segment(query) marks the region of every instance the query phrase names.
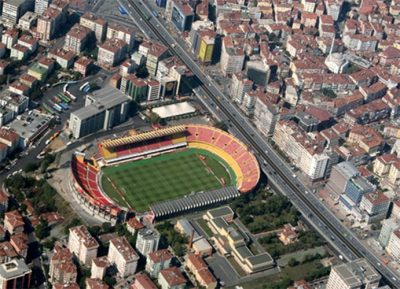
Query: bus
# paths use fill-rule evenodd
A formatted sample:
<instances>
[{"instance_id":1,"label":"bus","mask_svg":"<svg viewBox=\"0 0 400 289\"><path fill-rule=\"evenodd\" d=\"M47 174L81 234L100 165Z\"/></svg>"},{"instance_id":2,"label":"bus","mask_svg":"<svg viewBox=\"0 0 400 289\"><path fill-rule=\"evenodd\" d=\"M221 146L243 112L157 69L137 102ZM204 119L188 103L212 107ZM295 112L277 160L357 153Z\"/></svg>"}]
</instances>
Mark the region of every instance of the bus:
<instances>
[{"instance_id":1,"label":"bus","mask_svg":"<svg viewBox=\"0 0 400 289\"><path fill-rule=\"evenodd\" d=\"M73 101L76 101L76 97L71 93L68 91L66 91L65 94L67 96Z\"/></svg>"},{"instance_id":2,"label":"bus","mask_svg":"<svg viewBox=\"0 0 400 289\"><path fill-rule=\"evenodd\" d=\"M58 99L59 98L63 101L67 103L70 103L71 101L71 99L69 98L64 94L59 93L58 95Z\"/></svg>"},{"instance_id":3,"label":"bus","mask_svg":"<svg viewBox=\"0 0 400 289\"><path fill-rule=\"evenodd\" d=\"M53 96L52 100L56 103L59 103L63 101L57 96Z\"/></svg>"},{"instance_id":4,"label":"bus","mask_svg":"<svg viewBox=\"0 0 400 289\"><path fill-rule=\"evenodd\" d=\"M49 102L54 110L59 113L62 113L63 111L61 106L53 102L54 101L49 101Z\"/></svg>"},{"instance_id":5,"label":"bus","mask_svg":"<svg viewBox=\"0 0 400 289\"><path fill-rule=\"evenodd\" d=\"M43 106L44 110L48 112L49 114L54 115L55 113L55 111L49 106L45 103L43 103Z\"/></svg>"},{"instance_id":6,"label":"bus","mask_svg":"<svg viewBox=\"0 0 400 289\"><path fill-rule=\"evenodd\" d=\"M89 84L88 86L86 86L83 90L83 92L87 93L88 92L92 89L91 88Z\"/></svg>"},{"instance_id":7,"label":"bus","mask_svg":"<svg viewBox=\"0 0 400 289\"><path fill-rule=\"evenodd\" d=\"M68 110L69 108L69 107L66 103L62 102L61 102L57 104L61 106L63 110Z\"/></svg>"},{"instance_id":8,"label":"bus","mask_svg":"<svg viewBox=\"0 0 400 289\"><path fill-rule=\"evenodd\" d=\"M62 109L59 105L55 104L51 107L57 112L60 113L62 113Z\"/></svg>"},{"instance_id":9,"label":"bus","mask_svg":"<svg viewBox=\"0 0 400 289\"><path fill-rule=\"evenodd\" d=\"M119 4L118 9L121 15L128 15L128 14L125 8L120 5Z\"/></svg>"},{"instance_id":10,"label":"bus","mask_svg":"<svg viewBox=\"0 0 400 289\"><path fill-rule=\"evenodd\" d=\"M69 84L70 83L68 83L64 85L63 90L64 93L67 91Z\"/></svg>"},{"instance_id":11,"label":"bus","mask_svg":"<svg viewBox=\"0 0 400 289\"><path fill-rule=\"evenodd\" d=\"M89 82L87 82L83 84L79 89L81 91L83 91L88 85L89 87Z\"/></svg>"}]
</instances>

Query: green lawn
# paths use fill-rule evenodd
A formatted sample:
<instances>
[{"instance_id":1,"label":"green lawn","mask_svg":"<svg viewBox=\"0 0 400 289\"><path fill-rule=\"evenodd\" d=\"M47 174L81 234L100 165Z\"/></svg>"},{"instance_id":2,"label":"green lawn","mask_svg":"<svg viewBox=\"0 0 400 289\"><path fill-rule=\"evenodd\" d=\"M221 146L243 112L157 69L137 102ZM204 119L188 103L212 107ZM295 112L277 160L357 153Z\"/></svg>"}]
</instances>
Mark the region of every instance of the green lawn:
<instances>
[{"instance_id":1,"label":"green lawn","mask_svg":"<svg viewBox=\"0 0 400 289\"><path fill-rule=\"evenodd\" d=\"M225 185L230 185L236 183L235 176L222 159L211 153L203 150L195 149L185 149L187 150L164 154L148 159L140 160L104 168L101 182L104 191L119 204L123 206L128 205L138 211L144 211L151 204L184 196L193 192L210 190L219 188L223 186L222 179L225 181ZM199 157L204 156L204 160Z\"/></svg>"}]
</instances>

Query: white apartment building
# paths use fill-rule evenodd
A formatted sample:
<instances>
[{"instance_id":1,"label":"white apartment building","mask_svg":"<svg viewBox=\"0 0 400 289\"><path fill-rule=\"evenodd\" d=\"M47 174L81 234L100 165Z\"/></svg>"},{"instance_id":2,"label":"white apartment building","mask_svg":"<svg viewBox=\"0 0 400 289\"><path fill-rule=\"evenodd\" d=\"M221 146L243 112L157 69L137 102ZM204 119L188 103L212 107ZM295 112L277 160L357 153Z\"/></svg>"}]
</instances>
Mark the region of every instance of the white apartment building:
<instances>
[{"instance_id":1,"label":"white apartment building","mask_svg":"<svg viewBox=\"0 0 400 289\"><path fill-rule=\"evenodd\" d=\"M78 260L88 266L90 266L93 259L97 257L97 253L99 245L95 238L91 236L89 232L85 226L81 225L81 226L74 227L69 229L69 233L68 246L69 250L78 258Z\"/></svg>"},{"instance_id":2,"label":"white apartment building","mask_svg":"<svg viewBox=\"0 0 400 289\"><path fill-rule=\"evenodd\" d=\"M114 38L119 39L125 41L128 45L130 51L133 47L135 42L135 34L134 30L123 25L114 23L110 23L107 28L106 39L110 39Z\"/></svg>"},{"instance_id":3,"label":"white apartment building","mask_svg":"<svg viewBox=\"0 0 400 289\"><path fill-rule=\"evenodd\" d=\"M38 15L42 15L44 11L48 8L51 2L51 0L35 0L35 3L34 12L38 14Z\"/></svg>"},{"instance_id":4,"label":"white apartment building","mask_svg":"<svg viewBox=\"0 0 400 289\"><path fill-rule=\"evenodd\" d=\"M386 248L387 253L391 255L395 260L399 260L400 258L400 229L395 229L391 234L387 245Z\"/></svg>"},{"instance_id":5,"label":"white apartment building","mask_svg":"<svg viewBox=\"0 0 400 289\"><path fill-rule=\"evenodd\" d=\"M276 124L279 119L279 113L278 108L274 105L267 101L265 97L257 97L255 102L254 113L254 120L255 124L259 131L268 136L273 134Z\"/></svg>"},{"instance_id":6,"label":"white apartment building","mask_svg":"<svg viewBox=\"0 0 400 289\"><path fill-rule=\"evenodd\" d=\"M33 6L34 4L33 0L4 0L3 5L2 18L5 23L5 25L10 27L18 23L20 17L21 17L28 11L33 10Z\"/></svg>"},{"instance_id":7,"label":"white apartment building","mask_svg":"<svg viewBox=\"0 0 400 289\"><path fill-rule=\"evenodd\" d=\"M159 232L154 229L146 228L144 228L140 230L139 229L136 243L136 247L139 252L144 256L146 256L151 252L157 251L160 238L160 236Z\"/></svg>"},{"instance_id":8,"label":"white apartment building","mask_svg":"<svg viewBox=\"0 0 400 289\"><path fill-rule=\"evenodd\" d=\"M102 42L104 39L106 35L107 29L107 21L102 18L101 18L90 12L87 12L81 16L80 19L80 25L81 25L88 28L93 31L94 31L97 41Z\"/></svg>"},{"instance_id":9,"label":"white apartment building","mask_svg":"<svg viewBox=\"0 0 400 289\"><path fill-rule=\"evenodd\" d=\"M99 50L98 51L98 61L101 65L105 65L110 67L114 66L123 60L127 51L127 44L122 40L114 38L115 39L110 39L99 45L98 46Z\"/></svg>"},{"instance_id":10,"label":"white apartment building","mask_svg":"<svg viewBox=\"0 0 400 289\"><path fill-rule=\"evenodd\" d=\"M245 77L242 73L236 73L232 75L231 87L230 92L232 98L236 103L241 104L242 104L244 96L245 93L251 91L253 86L253 82Z\"/></svg>"},{"instance_id":11,"label":"white apartment building","mask_svg":"<svg viewBox=\"0 0 400 289\"><path fill-rule=\"evenodd\" d=\"M338 19L342 8L343 0L324 0L327 13L329 15L335 20L333 21L337 21Z\"/></svg>"},{"instance_id":12,"label":"white apartment building","mask_svg":"<svg viewBox=\"0 0 400 289\"><path fill-rule=\"evenodd\" d=\"M139 257L135 250L134 250L125 237L119 237L111 240L108 255L108 261L116 266L119 273L124 277L134 274L136 270Z\"/></svg>"},{"instance_id":13,"label":"white apartment building","mask_svg":"<svg viewBox=\"0 0 400 289\"><path fill-rule=\"evenodd\" d=\"M234 46L231 39L228 36L223 39L220 62L221 69L224 75L231 75L238 72L242 71L244 63L245 57L243 49Z\"/></svg>"},{"instance_id":14,"label":"white apartment building","mask_svg":"<svg viewBox=\"0 0 400 289\"><path fill-rule=\"evenodd\" d=\"M148 86L147 99L147 101L152 101L160 99L160 91L161 87L159 81L152 79L147 82Z\"/></svg>"}]
</instances>

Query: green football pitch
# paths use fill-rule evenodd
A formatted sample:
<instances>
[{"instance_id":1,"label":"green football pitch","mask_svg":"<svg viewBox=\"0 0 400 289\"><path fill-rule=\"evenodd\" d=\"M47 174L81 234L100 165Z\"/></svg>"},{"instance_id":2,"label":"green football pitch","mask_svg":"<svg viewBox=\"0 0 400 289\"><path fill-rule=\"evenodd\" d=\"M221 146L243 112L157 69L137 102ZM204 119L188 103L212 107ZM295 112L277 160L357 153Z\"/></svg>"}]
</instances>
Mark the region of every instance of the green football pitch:
<instances>
[{"instance_id":1,"label":"green football pitch","mask_svg":"<svg viewBox=\"0 0 400 289\"><path fill-rule=\"evenodd\" d=\"M192 192L205 191L220 188L224 186L230 185L236 182L235 176L232 170L222 159L208 151L190 148L182 151L178 151L164 154L150 158L121 164L104 168L102 172L101 184L104 191L121 206L130 207L140 212L147 210L151 204L184 196Z\"/></svg>"}]
</instances>

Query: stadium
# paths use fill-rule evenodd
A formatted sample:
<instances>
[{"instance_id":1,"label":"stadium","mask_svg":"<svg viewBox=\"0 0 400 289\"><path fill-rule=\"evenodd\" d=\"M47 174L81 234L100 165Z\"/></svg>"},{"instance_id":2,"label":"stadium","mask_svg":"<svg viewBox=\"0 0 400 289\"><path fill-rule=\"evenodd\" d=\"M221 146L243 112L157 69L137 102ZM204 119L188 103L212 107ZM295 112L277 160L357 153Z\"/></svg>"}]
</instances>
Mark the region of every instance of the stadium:
<instances>
[{"instance_id":1,"label":"stadium","mask_svg":"<svg viewBox=\"0 0 400 289\"><path fill-rule=\"evenodd\" d=\"M74 153L71 162L71 188L81 204L94 215L113 222L124 216L126 212L131 211L142 213L147 212L146 216L152 219L166 217L229 200L253 190L260 178L260 168L255 157L242 142L225 131L206 125L191 124L174 126L141 133L131 131L126 135L118 138L108 139L99 143L97 154L89 158L80 153Z\"/></svg>"}]
</instances>

